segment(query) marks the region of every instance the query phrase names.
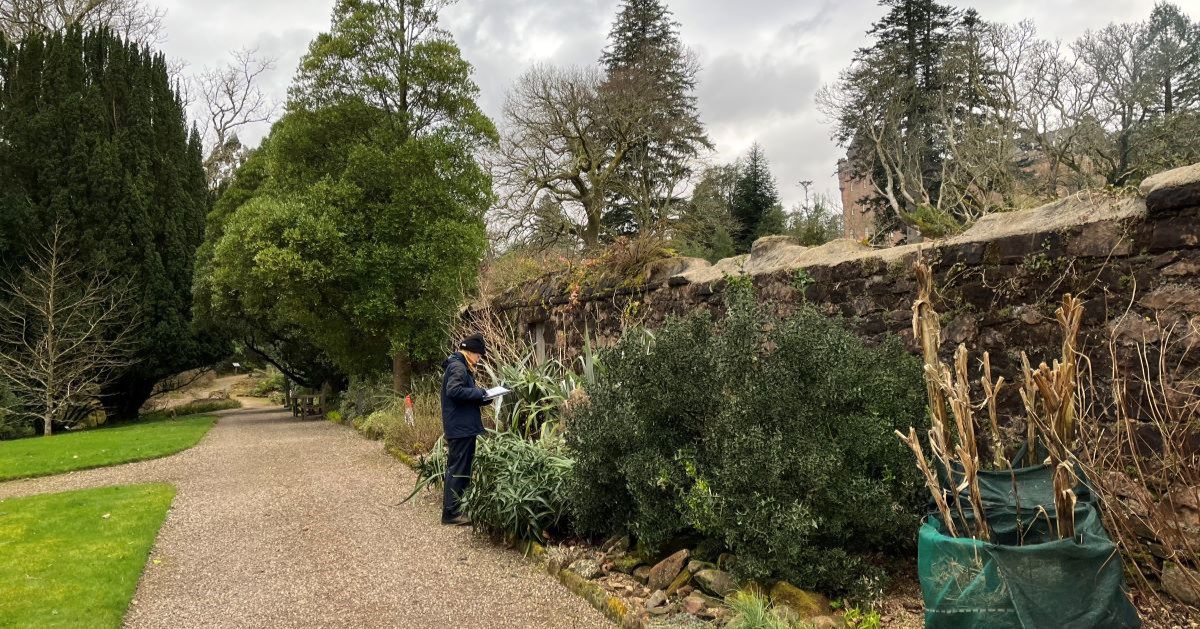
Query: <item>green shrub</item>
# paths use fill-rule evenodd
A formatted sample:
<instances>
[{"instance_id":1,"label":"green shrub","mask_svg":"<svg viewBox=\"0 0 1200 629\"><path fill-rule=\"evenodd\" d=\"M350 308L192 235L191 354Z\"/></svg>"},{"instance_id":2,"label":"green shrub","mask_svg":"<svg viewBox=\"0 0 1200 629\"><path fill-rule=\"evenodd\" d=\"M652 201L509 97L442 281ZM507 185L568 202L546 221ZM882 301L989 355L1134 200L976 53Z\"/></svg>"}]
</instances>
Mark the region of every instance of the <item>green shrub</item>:
<instances>
[{"instance_id":1,"label":"green shrub","mask_svg":"<svg viewBox=\"0 0 1200 629\"><path fill-rule=\"evenodd\" d=\"M548 360L536 365L530 355L520 363L486 367L492 380L500 383L514 391L504 397L497 428L510 429L527 438L533 438L540 434L545 425L558 423L562 408L576 387L577 376L558 361Z\"/></svg>"},{"instance_id":2,"label":"green shrub","mask_svg":"<svg viewBox=\"0 0 1200 629\"><path fill-rule=\"evenodd\" d=\"M576 461L569 485L570 506L580 531L594 536L625 530L652 549L681 534L697 532L721 544L738 557L734 570L747 579L780 578L825 591L847 591L874 572L863 560L864 555L910 546L921 503L919 478L892 431L925 424L925 401L920 365L895 341L870 349L838 323L806 307L784 321L762 316L747 285L730 286L729 315L718 325L706 313L667 323L648 347L640 334L630 334L602 356L606 367L589 391L591 401L572 418L568 441Z\"/></svg>"},{"instance_id":3,"label":"green shrub","mask_svg":"<svg viewBox=\"0 0 1200 629\"><path fill-rule=\"evenodd\" d=\"M196 400L186 404L169 409L160 410L144 414L139 417L140 420L155 420L173 417L180 417L204 414L225 410L241 408L242 404L237 400L231 399L223 400Z\"/></svg>"},{"instance_id":4,"label":"green shrub","mask_svg":"<svg viewBox=\"0 0 1200 629\"><path fill-rule=\"evenodd\" d=\"M342 414L344 421L353 422L356 426L373 413L386 407L395 395L390 373L378 373L376 374L352 378L346 391L342 394L339 409Z\"/></svg>"},{"instance_id":5,"label":"green shrub","mask_svg":"<svg viewBox=\"0 0 1200 629\"><path fill-rule=\"evenodd\" d=\"M548 431L541 438L532 441L512 432L489 431L488 435L478 440L471 484L463 497L462 507L466 515L480 528L501 534L512 540L534 540L544 542L547 534L562 530L568 516L565 487L574 460L566 454L565 445L557 434ZM439 438L429 454L418 458L418 482L409 498L426 488L441 488L446 468L446 449L444 439Z\"/></svg>"},{"instance_id":6,"label":"green shrub","mask_svg":"<svg viewBox=\"0 0 1200 629\"><path fill-rule=\"evenodd\" d=\"M559 530L566 517L565 481L574 462L563 453L563 446L552 438L530 441L513 432L493 432L479 440L473 468L472 481L462 499L463 511L477 527L501 534L510 539L545 541L547 534Z\"/></svg>"},{"instance_id":7,"label":"green shrub","mask_svg":"<svg viewBox=\"0 0 1200 629\"><path fill-rule=\"evenodd\" d=\"M269 397L273 393L283 392L286 382L286 378L282 373L275 369L271 368L264 372L262 377L254 385L251 389L249 395L252 397Z\"/></svg>"},{"instance_id":8,"label":"green shrub","mask_svg":"<svg viewBox=\"0 0 1200 629\"><path fill-rule=\"evenodd\" d=\"M429 453L443 433L439 391L417 390L412 394L413 402L413 422L411 426L404 418L403 399L397 400L396 410L399 421L392 422L384 433L385 444L389 450L399 450L415 456Z\"/></svg>"}]
</instances>

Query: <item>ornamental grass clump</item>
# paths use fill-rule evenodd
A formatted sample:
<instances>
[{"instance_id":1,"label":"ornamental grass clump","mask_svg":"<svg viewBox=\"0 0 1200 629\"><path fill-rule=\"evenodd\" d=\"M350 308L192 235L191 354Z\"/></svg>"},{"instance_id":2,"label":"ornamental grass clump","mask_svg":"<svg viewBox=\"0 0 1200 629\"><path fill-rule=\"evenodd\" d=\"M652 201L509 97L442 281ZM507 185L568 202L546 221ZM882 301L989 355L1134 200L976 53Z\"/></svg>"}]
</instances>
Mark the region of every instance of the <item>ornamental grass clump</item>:
<instances>
[{"instance_id":1,"label":"ornamental grass clump","mask_svg":"<svg viewBox=\"0 0 1200 629\"><path fill-rule=\"evenodd\" d=\"M566 515L565 482L574 461L562 453L562 446L551 436L535 442L526 440L511 432L493 433L479 441L471 483L462 499L462 509L475 526L503 536L510 541L529 540L545 542L548 537L564 527Z\"/></svg>"},{"instance_id":2,"label":"ornamental grass clump","mask_svg":"<svg viewBox=\"0 0 1200 629\"><path fill-rule=\"evenodd\" d=\"M866 557L903 548L918 520L923 482L890 434L900 426L926 425L920 366L896 340L871 348L837 322L808 307L783 320L768 316L759 309L748 281L730 284L727 317L719 322L704 313L670 321L657 331L651 343L634 331L602 355L605 368L588 390L590 401L571 416L567 440L576 463L569 482L570 508L580 531L599 536L625 530L653 550L680 536L712 539L738 557L733 569L743 578L783 578L804 587L844 593L876 571Z\"/></svg>"}]
</instances>

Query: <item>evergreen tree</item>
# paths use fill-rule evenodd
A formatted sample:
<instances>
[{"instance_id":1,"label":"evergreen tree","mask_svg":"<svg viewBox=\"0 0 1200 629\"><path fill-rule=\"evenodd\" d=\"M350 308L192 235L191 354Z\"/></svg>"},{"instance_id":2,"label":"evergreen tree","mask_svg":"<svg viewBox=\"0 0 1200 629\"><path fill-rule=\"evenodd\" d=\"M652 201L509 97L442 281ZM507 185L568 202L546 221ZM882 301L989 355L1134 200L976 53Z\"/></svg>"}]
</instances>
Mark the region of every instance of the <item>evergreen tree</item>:
<instances>
[{"instance_id":1,"label":"evergreen tree","mask_svg":"<svg viewBox=\"0 0 1200 629\"><path fill-rule=\"evenodd\" d=\"M137 291L139 328L136 360L107 388L105 401L118 416L133 416L161 378L217 360L223 348L209 339L191 333L193 258L202 237L208 202L198 134L187 126L183 104L172 85L164 56L105 31L82 32L76 28L61 33L31 36L16 44L0 44L0 243L0 277L13 278L28 259L27 246L57 223L64 227L64 237L77 244L76 258L82 266L132 281Z\"/></svg>"},{"instance_id":2,"label":"evergreen tree","mask_svg":"<svg viewBox=\"0 0 1200 629\"><path fill-rule=\"evenodd\" d=\"M1195 23L1176 5L1165 2L1156 5L1147 24L1144 45L1150 50L1150 70L1157 85L1156 105L1161 114L1169 116L1177 111L1200 108L1200 23Z\"/></svg>"},{"instance_id":3,"label":"evergreen tree","mask_svg":"<svg viewBox=\"0 0 1200 629\"><path fill-rule=\"evenodd\" d=\"M734 190L740 175L738 165L733 163L709 167L703 171L688 203L684 206L673 232L673 247L683 255L704 258L712 262L735 255L733 233L738 229L732 215L732 203Z\"/></svg>"},{"instance_id":4,"label":"evergreen tree","mask_svg":"<svg viewBox=\"0 0 1200 629\"><path fill-rule=\"evenodd\" d=\"M470 79L471 69L447 33L437 28L437 4L422 0L339 1L334 8L333 28L313 41L292 87L286 115L275 125L262 150L263 181L256 183L257 158L247 163L236 181L217 208L228 216L214 216L208 234L211 256L199 281L210 303L203 309L210 324L240 316L244 328L233 330L283 369L307 378L326 370L312 359L326 360L342 372L357 376L392 366L397 390L406 389L414 363L436 358L445 348L445 332L465 289L472 288L487 241L482 215L493 199L489 177L473 157L477 150L495 140L496 131L474 102L479 90ZM292 360L301 341L317 349L307 365Z\"/></svg>"},{"instance_id":5,"label":"evergreen tree","mask_svg":"<svg viewBox=\"0 0 1200 629\"><path fill-rule=\"evenodd\" d=\"M629 91L633 85L648 124L644 140L631 150L625 161L618 186L612 194L610 215L605 221L613 231L627 233L650 227L664 216L678 189L692 174L695 161L701 152L712 147L699 116L695 94L697 66L682 43L677 22L661 0L624 0L609 35L609 44L601 58L610 85L619 84L618 89Z\"/></svg>"},{"instance_id":6,"label":"evergreen tree","mask_svg":"<svg viewBox=\"0 0 1200 629\"><path fill-rule=\"evenodd\" d=\"M760 145L755 142L745 158L733 193L731 211L734 219L738 223L734 241L739 253L749 252L756 238L771 233L778 233L784 228L779 196L774 177L770 171L769 163Z\"/></svg>"},{"instance_id":7,"label":"evergreen tree","mask_svg":"<svg viewBox=\"0 0 1200 629\"><path fill-rule=\"evenodd\" d=\"M852 66L842 74L833 96L823 95L824 105L837 120L836 139L849 150L850 165L856 174L872 178L881 193L873 200L882 232L889 232L919 214L934 212L939 203L949 127L957 126L978 113L987 98L988 71L985 59L969 57L972 50L978 53L979 17L972 11L964 15L934 0L879 0L888 12L867 31L873 43L857 51Z\"/></svg>"}]
</instances>

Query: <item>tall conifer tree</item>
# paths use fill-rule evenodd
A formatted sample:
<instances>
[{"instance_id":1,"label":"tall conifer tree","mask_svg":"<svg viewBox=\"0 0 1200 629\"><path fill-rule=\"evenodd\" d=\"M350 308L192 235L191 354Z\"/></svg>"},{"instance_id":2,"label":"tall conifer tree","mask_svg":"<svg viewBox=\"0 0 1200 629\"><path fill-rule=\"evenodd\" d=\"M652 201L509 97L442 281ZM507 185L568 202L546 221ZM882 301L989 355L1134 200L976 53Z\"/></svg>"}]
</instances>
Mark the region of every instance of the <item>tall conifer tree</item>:
<instances>
[{"instance_id":1,"label":"tall conifer tree","mask_svg":"<svg viewBox=\"0 0 1200 629\"><path fill-rule=\"evenodd\" d=\"M134 416L160 378L209 363L219 357L222 348L191 333L191 288L194 252L201 241L208 204L198 134L187 126L183 104L170 81L164 56L105 31L72 31L28 38L0 49L0 234L0 277L13 278L27 258L26 246L57 223L64 227L64 236L75 244L77 260L86 267L127 279L136 287L140 325L137 362L110 385L105 401L118 415Z\"/></svg>"},{"instance_id":2,"label":"tall conifer tree","mask_svg":"<svg viewBox=\"0 0 1200 629\"><path fill-rule=\"evenodd\" d=\"M774 177L771 173L769 163L761 146L755 143L751 148L742 165L739 177L734 189L732 201L732 214L738 224L734 240L739 253L749 252L754 241L758 236L763 235L763 223L779 205L780 201Z\"/></svg>"},{"instance_id":3,"label":"tall conifer tree","mask_svg":"<svg viewBox=\"0 0 1200 629\"><path fill-rule=\"evenodd\" d=\"M633 85L651 127L648 140L633 150L625 163L620 184L611 201L615 207L606 221L615 231L635 231L662 217L662 213L674 199L678 186L692 174L696 158L705 150L712 148L699 114L695 94L698 67L681 41L678 24L662 0L624 0L610 33L609 43L601 59L611 84Z\"/></svg>"}]
</instances>

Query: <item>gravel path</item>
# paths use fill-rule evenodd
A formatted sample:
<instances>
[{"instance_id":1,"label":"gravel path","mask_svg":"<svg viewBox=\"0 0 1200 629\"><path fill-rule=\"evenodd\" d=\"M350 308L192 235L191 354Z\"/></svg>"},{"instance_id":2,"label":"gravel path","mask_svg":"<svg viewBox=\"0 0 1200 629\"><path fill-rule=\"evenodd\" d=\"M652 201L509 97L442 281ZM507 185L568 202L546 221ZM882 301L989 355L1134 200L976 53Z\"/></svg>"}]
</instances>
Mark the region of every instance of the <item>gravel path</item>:
<instances>
[{"instance_id":1,"label":"gravel path","mask_svg":"<svg viewBox=\"0 0 1200 629\"><path fill-rule=\"evenodd\" d=\"M275 409L245 409L226 413L199 445L174 457L52 477L0 483L0 498L118 484L169 482L179 489L124 624L131 628L334 627L379 628L585 628L611 626L602 615L512 551L499 548L464 528L440 526L440 498L425 497L395 508L416 480L413 472L352 431L323 421L299 421Z\"/></svg>"}]
</instances>

